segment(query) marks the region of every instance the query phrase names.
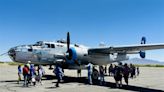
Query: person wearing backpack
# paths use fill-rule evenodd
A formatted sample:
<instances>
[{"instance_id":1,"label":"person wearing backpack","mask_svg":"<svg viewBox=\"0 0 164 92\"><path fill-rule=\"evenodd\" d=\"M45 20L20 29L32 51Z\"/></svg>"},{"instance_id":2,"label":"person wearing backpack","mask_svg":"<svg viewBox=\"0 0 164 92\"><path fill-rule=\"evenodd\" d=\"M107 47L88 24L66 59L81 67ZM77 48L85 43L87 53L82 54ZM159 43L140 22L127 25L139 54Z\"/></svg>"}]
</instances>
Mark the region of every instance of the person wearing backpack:
<instances>
[{"instance_id":1,"label":"person wearing backpack","mask_svg":"<svg viewBox=\"0 0 164 92\"><path fill-rule=\"evenodd\" d=\"M114 71L113 66L111 63L108 69L109 75L109 76L113 76L113 69Z\"/></svg>"},{"instance_id":2,"label":"person wearing backpack","mask_svg":"<svg viewBox=\"0 0 164 92\"><path fill-rule=\"evenodd\" d=\"M21 80L21 76L22 72L21 65L18 65L18 85Z\"/></svg>"},{"instance_id":3,"label":"person wearing backpack","mask_svg":"<svg viewBox=\"0 0 164 92\"><path fill-rule=\"evenodd\" d=\"M122 87L122 82L123 68L121 61L118 66L115 66L115 71L114 78L116 82L116 87Z\"/></svg>"},{"instance_id":4,"label":"person wearing backpack","mask_svg":"<svg viewBox=\"0 0 164 92\"><path fill-rule=\"evenodd\" d=\"M42 84L42 78L45 73L45 72L41 65L39 65L38 68L38 81L42 86L43 82Z\"/></svg>"},{"instance_id":5,"label":"person wearing backpack","mask_svg":"<svg viewBox=\"0 0 164 92\"><path fill-rule=\"evenodd\" d=\"M99 68L100 80L100 85L103 85L105 83L104 74L104 70L103 66L100 66Z\"/></svg>"},{"instance_id":6,"label":"person wearing backpack","mask_svg":"<svg viewBox=\"0 0 164 92\"><path fill-rule=\"evenodd\" d=\"M28 79L29 69L27 65L24 65L23 70L24 82L23 86L27 86L28 88Z\"/></svg>"},{"instance_id":7,"label":"person wearing backpack","mask_svg":"<svg viewBox=\"0 0 164 92\"><path fill-rule=\"evenodd\" d=\"M59 87L59 83L61 82L62 78L64 75L60 64L57 64L55 69L53 70L55 71L53 71L57 78L57 81L55 86L58 87Z\"/></svg>"},{"instance_id":8,"label":"person wearing backpack","mask_svg":"<svg viewBox=\"0 0 164 92\"><path fill-rule=\"evenodd\" d=\"M36 85L36 73L35 69L34 64L31 64L30 67L30 72L31 82L32 82L35 87Z\"/></svg>"},{"instance_id":9,"label":"person wearing backpack","mask_svg":"<svg viewBox=\"0 0 164 92\"><path fill-rule=\"evenodd\" d=\"M124 65L123 72L123 76L126 84L128 85L129 76L130 70L130 69L127 64L126 62Z\"/></svg>"},{"instance_id":10,"label":"person wearing backpack","mask_svg":"<svg viewBox=\"0 0 164 92\"><path fill-rule=\"evenodd\" d=\"M92 80L93 68L93 64L89 63L87 66L88 72L88 82L91 86L93 84Z\"/></svg>"}]
</instances>

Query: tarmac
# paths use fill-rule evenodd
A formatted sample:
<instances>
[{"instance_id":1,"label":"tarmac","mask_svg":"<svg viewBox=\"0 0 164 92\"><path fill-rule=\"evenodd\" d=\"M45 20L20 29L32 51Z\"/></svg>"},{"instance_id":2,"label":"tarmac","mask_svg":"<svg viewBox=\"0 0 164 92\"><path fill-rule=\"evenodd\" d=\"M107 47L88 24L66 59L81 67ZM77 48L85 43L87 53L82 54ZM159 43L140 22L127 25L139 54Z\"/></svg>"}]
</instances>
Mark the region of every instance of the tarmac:
<instances>
[{"instance_id":1,"label":"tarmac","mask_svg":"<svg viewBox=\"0 0 164 92\"><path fill-rule=\"evenodd\" d=\"M140 75L133 79L129 79L129 86L126 86L124 80L123 81L123 87L121 88L116 88L115 86L115 82L113 78L113 77L106 76L105 79L106 82L105 85L101 86L97 84L93 85L88 85L86 75L87 77L87 72L86 70L82 70L82 76L81 78L77 78L77 71L73 70L65 70L65 76L64 81L60 85L60 87L56 88L55 85L56 81L57 81L53 73L52 74L52 70L48 70L48 67L44 67L46 74L43 79L43 84L37 84L36 87L32 86L27 87L23 87L23 81L21 81L18 85L17 81L18 77L17 76L17 66L13 66L4 64L1 64L0 67L0 92L137 92L135 91L144 92L164 92L164 68L141 67L140 70Z\"/></svg>"}]
</instances>

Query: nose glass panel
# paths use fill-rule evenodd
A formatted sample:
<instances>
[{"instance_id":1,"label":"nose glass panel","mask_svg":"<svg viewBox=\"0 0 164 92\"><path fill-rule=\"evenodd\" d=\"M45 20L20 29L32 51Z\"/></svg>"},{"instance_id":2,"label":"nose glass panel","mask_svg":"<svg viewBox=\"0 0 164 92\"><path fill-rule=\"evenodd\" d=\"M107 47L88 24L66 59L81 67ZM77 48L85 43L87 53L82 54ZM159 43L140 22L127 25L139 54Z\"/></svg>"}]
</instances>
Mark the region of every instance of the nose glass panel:
<instances>
[{"instance_id":1,"label":"nose glass panel","mask_svg":"<svg viewBox=\"0 0 164 92\"><path fill-rule=\"evenodd\" d=\"M9 55L11 59L15 60L16 56L15 48L11 48L8 52L8 56Z\"/></svg>"}]
</instances>

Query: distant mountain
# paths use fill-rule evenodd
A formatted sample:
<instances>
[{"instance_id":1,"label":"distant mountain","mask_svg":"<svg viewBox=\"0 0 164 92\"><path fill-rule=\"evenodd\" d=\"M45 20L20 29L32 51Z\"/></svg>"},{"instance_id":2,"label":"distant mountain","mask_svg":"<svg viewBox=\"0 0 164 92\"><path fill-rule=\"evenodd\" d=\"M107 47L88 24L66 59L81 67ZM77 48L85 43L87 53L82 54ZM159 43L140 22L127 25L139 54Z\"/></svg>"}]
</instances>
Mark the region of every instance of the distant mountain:
<instances>
[{"instance_id":1,"label":"distant mountain","mask_svg":"<svg viewBox=\"0 0 164 92\"><path fill-rule=\"evenodd\" d=\"M164 62L160 62L155 60L146 59L136 58L132 58L132 59L124 61L123 62L123 63L127 63L130 64L130 63L134 64L138 64L147 65L147 64L154 65L164 65Z\"/></svg>"},{"instance_id":2,"label":"distant mountain","mask_svg":"<svg viewBox=\"0 0 164 92\"><path fill-rule=\"evenodd\" d=\"M150 64L148 65L164 65L164 62L162 62L155 60L145 59L137 58L134 58L124 61L121 62L126 63L131 64L129 63L135 64L146 65ZM14 62L12 61L0 61L1 62Z\"/></svg>"}]
</instances>

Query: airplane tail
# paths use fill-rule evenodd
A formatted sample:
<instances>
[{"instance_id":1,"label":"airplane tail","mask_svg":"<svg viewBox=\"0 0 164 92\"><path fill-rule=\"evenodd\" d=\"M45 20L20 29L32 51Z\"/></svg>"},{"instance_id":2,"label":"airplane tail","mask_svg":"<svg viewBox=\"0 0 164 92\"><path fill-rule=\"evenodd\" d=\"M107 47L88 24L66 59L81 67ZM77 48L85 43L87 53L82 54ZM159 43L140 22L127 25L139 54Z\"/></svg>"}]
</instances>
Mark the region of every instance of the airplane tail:
<instances>
[{"instance_id":1,"label":"airplane tail","mask_svg":"<svg viewBox=\"0 0 164 92\"><path fill-rule=\"evenodd\" d=\"M145 58L146 56L146 52L144 51L140 51L139 53L141 58ZM146 37L142 37L141 42L141 44L146 44Z\"/></svg>"},{"instance_id":2,"label":"airplane tail","mask_svg":"<svg viewBox=\"0 0 164 92\"><path fill-rule=\"evenodd\" d=\"M142 37L141 42L141 44L146 44L146 37Z\"/></svg>"}]
</instances>

